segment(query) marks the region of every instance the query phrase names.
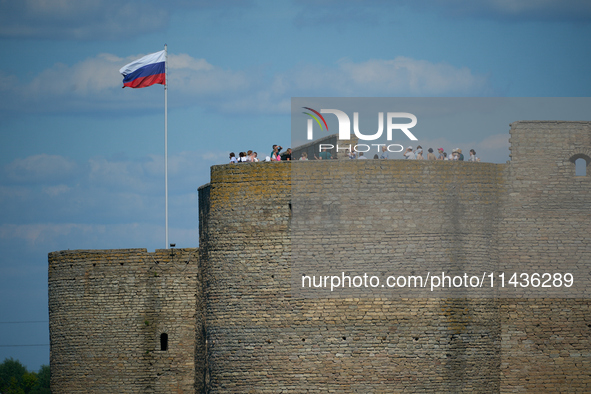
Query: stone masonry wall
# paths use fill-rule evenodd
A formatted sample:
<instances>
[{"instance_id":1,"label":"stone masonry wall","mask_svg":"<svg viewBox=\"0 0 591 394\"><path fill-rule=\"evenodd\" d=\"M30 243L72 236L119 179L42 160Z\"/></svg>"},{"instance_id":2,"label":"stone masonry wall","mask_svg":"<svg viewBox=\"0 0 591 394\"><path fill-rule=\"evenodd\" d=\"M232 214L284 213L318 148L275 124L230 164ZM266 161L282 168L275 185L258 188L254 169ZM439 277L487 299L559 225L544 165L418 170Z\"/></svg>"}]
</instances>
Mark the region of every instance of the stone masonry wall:
<instances>
[{"instance_id":1,"label":"stone masonry wall","mask_svg":"<svg viewBox=\"0 0 591 394\"><path fill-rule=\"evenodd\" d=\"M530 273L572 273L576 284L566 293L570 298L548 297L533 299L527 297L527 288L513 289L513 296L520 295L525 299L506 300L502 306L502 388L504 392L591 392L591 312L588 292L573 290L579 283L589 282L589 268L591 264L591 143L591 122L513 122L511 130L511 159L507 173L508 191L504 194L499 217L498 243L500 268L507 272ZM587 176L575 176L574 158L584 158L587 164Z\"/></svg>"},{"instance_id":2,"label":"stone masonry wall","mask_svg":"<svg viewBox=\"0 0 591 394\"><path fill-rule=\"evenodd\" d=\"M472 260L489 263L496 247L491 242L499 188L502 183L503 165L480 163L409 162L368 160L295 163L255 163L212 167L211 183L199 192L208 194L207 207L201 210L208 231L201 234L200 249L208 256L203 261L207 342L207 385L210 392L263 393L288 392L357 392L362 393L419 392L498 391L500 386L501 326L499 304L496 300L378 297L371 295L342 298L298 298L292 291L291 252L293 248L292 229L297 202L292 200L292 176L297 165L310 190L329 190L335 196L348 196L352 185L344 181L345 175L355 176L356 182L372 181L372 175L388 187L397 210L388 212L392 223L373 244L376 248L368 253L388 255L400 262L418 254L421 259L450 259L463 264ZM359 234L359 226L341 226L342 235L356 247L353 236ZM311 230L303 247L314 249L324 235ZM341 201L339 217L347 217L355 204ZM363 260L364 253L355 256Z\"/></svg>"},{"instance_id":3,"label":"stone masonry wall","mask_svg":"<svg viewBox=\"0 0 591 394\"><path fill-rule=\"evenodd\" d=\"M202 319L197 313L198 249L175 249L173 256L171 250L159 250L150 254L144 249L126 249L122 250L81 250L54 252L49 254L49 296L51 389L55 393L192 393L202 388L202 381L195 379L196 368L195 364L196 348L202 349L203 345L196 327L200 327ZM168 334L168 350L161 350L161 334Z\"/></svg>"},{"instance_id":4,"label":"stone masonry wall","mask_svg":"<svg viewBox=\"0 0 591 394\"><path fill-rule=\"evenodd\" d=\"M160 250L148 254L145 249L60 251L49 254L49 297L52 391L62 393L209 393L346 392L369 393L418 392L591 392L591 314L588 287L591 258L591 122L515 122L511 130L511 161L505 164L387 160L341 160L281 163L247 163L211 167L211 182L199 188L199 249ZM507 288L496 294L472 292L432 293L415 288L406 293L376 289L355 289L337 294L325 289L303 289L296 286L304 275L332 274L341 268L347 275L409 273L419 275L443 267L462 272L571 272L576 276L573 291L550 289L543 298L532 288ZM575 159L586 160L587 176L575 176ZM168 351L159 350L162 333L168 334Z\"/></svg>"},{"instance_id":5,"label":"stone masonry wall","mask_svg":"<svg viewBox=\"0 0 591 394\"><path fill-rule=\"evenodd\" d=\"M294 293L290 285L304 274L346 262L347 274L354 274L355 262L386 270L392 261L397 268L426 267L433 262L462 270L479 269L533 272L551 268L586 273L591 262L591 135L589 122L515 122L511 129L512 159L507 165L476 163L382 161L352 161L242 164L212 167L211 183L200 189L200 241L204 274L206 330L206 385L211 392L357 392L364 393L415 392L587 392L591 390L590 305L588 294L531 298L531 287L498 293L508 298L477 298L467 291L465 298L403 298L356 294L341 299L326 291L316 298L305 292ZM586 160L588 171L584 177L574 175L574 161L579 158ZM296 272L290 271L294 250L304 262L296 260Z\"/></svg>"}]
</instances>

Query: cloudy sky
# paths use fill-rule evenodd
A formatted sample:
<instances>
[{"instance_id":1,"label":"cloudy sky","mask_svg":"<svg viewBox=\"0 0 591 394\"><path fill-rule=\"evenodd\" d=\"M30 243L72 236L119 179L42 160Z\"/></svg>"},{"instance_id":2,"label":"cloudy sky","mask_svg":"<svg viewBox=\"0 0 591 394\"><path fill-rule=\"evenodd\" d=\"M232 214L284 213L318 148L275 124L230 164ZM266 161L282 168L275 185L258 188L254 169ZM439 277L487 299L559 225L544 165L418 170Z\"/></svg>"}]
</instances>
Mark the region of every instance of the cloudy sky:
<instances>
[{"instance_id":1,"label":"cloudy sky","mask_svg":"<svg viewBox=\"0 0 591 394\"><path fill-rule=\"evenodd\" d=\"M290 146L290 97L434 97L506 96L513 97L590 97L591 3L587 0L218 0L123 1L103 0L0 0L0 45L4 60L0 68L0 213L0 362L6 357L18 358L33 370L49 362L49 349L48 345L47 284L47 253L55 250L143 247L150 251L164 247L163 87L159 85L143 89L123 89L119 68L131 61L169 45L169 140L170 240L180 247L197 247L197 187L208 182L210 165L226 163L228 152L252 149L268 154L272 143ZM471 135L471 141L485 161L502 162L508 159L507 129Z\"/></svg>"}]
</instances>

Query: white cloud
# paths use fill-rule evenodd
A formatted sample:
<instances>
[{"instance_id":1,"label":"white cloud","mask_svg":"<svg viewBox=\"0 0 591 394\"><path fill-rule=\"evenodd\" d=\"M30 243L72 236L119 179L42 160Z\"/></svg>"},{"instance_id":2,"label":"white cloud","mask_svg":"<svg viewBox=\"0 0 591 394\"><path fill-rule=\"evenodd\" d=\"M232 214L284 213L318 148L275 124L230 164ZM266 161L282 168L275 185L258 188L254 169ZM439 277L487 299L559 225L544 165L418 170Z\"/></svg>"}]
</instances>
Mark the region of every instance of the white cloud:
<instances>
[{"instance_id":1,"label":"white cloud","mask_svg":"<svg viewBox=\"0 0 591 394\"><path fill-rule=\"evenodd\" d=\"M87 59L72 66L68 66L60 63L56 64L51 68L44 71L34 78L26 88L26 92L32 97L49 94L56 95L89 96L122 86L122 78L118 71L118 65L122 66L126 61L131 59L123 59L110 54L100 54L94 58Z\"/></svg>"},{"instance_id":2,"label":"white cloud","mask_svg":"<svg viewBox=\"0 0 591 394\"><path fill-rule=\"evenodd\" d=\"M435 63L401 56L393 59L372 59L361 62L355 62L345 59L328 66L304 65L264 78L259 71L247 70L233 70L214 65L202 58L194 58L187 54L169 54L169 107L184 107L197 106L224 113L289 113L291 97L319 96L476 96L489 95L491 90L487 76L476 74L466 67L458 67L445 63ZM70 112L75 111L95 112L141 110L149 110L161 107L162 90L154 88L144 89L121 89L122 77L118 71L123 65L144 55L138 54L123 58L110 54L100 54L72 65L57 64L35 76L29 84L20 86L11 75L0 76L0 88L9 91L1 97L2 107L16 111Z\"/></svg>"},{"instance_id":3,"label":"white cloud","mask_svg":"<svg viewBox=\"0 0 591 394\"><path fill-rule=\"evenodd\" d=\"M247 112L252 111L264 113L290 113L290 97L340 97L432 96L477 96L490 95L492 91L489 83L488 76L475 74L466 67L456 67L446 63L433 63L401 56L394 59L374 59L356 63L345 58L332 66L304 65L273 76L272 81L254 91L242 96L228 98L220 107L225 112Z\"/></svg>"},{"instance_id":4,"label":"white cloud","mask_svg":"<svg viewBox=\"0 0 591 394\"><path fill-rule=\"evenodd\" d=\"M180 92L185 96L193 96L202 97L206 95L211 95L218 96L227 93L232 93L244 91L251 87L255 79L245 71L240 70L238 71L229 70L214 66L209 63L204 59L197 59L185 54L175 55L171 54L169 57L169 81L171 90Z\"/></svg>"},{"instance_id":5,"label":"white cloud","mask_svg":"<svg viewBox=\"0 0 591 394\"><path fill-rule=\"evenodd\" d=\"M491 89L487 76L474 74L471 70L465 67L457 67L444 63L433 63L401 56L394 59L374 59L356 63L344 58L333 66L325 66L305 65L274 76L272 82L260 90L243 97L229 99L224 105L223 109L228 112L239 111L281 112L286 113L290 111L290 97L300 97L313 96L320 97L343 96L347 97L398 96L479 96L491 94Z\"/></svg>"},{"instance_id":6,"label":"white cloud","mask_svg":"<svg viewBox=\"0 0 591 394\"><path fill-rule=\"evenodd\" d=\"M27 157L23 159L17 159L5 166L5 172L8 178L13 181L26 183L37 182L54 182L69 178L77 173L79 169L76 163L64 157L56 155L41 154Z\"/></svg>"},{"instance_id":7,"label":"white cloud","mask_svg":"<svg viewBox=\"0 0 591 394\"><path fill-rule=\"evenodd\" d=\"M18 111L50 112L75 111L126 111L139 108L144 109L160 108L163 103L154 96L162 96L162 90L157 88L143 89L139 92L134 89L121 89L123 77L118 71L122 66L145 55L139 54L122 58L112 54L103 53L72 65L58 63L34 77L28 84L20 84L14 75L0 74L0 91L7 92L2 97L0 103L5 110ZM244 95L257 81L252 74L242 70L234 71L212 65L204 59L194 58L186 54L175 55L169 54L169 106L185 106L199 104L218 103L226 96Z\"/></svg>"},{"instance_id":8,"label":"white cloud","mask_svg":"<svg viewBox=\"0 0 591 394\"><path fill-rule=\"evenodd\" d=\"M153 222L163 212L164 192L164 160L162 156L155 155L132 160L113 160L102 157L94 157L83 163L76 163L67 158L59 156L39 155L16 160L7 166L5 178L12 180L16 179L20 182L5 182L0 188L0 202L4 208L2 218L5 223L38 222L50 223L57 222L79 222L109 224L139 221ZM209 166L220 162L221 152L187 151L169 156L169 193L172 216L173 210L173 202L194 195L197 187L208 182ZM177 214L179 224L191 219L182 214ZM174 208L183 211L187 210L187 205Z\"/></svg>"},{"instance_id":9,"label":"white cloud","mask_svg":"<svg viewBox=\"0 0 591 394\"><path fill-rule=\"evenodd\" d=\"M482 91L486 86L486 78L474 75L468 68L458 68L445 63L431 63L427 61L414 59L400 56L392 60L379 60L374 59L357 64L349 61L339 63L340 79L353 82L351 87L341 84L337 85L352 93L356 91L372 91L377 95L394 95L409 94L415 96L425 96L459 94L473 94Z\"/></svg>"}]
</instances>

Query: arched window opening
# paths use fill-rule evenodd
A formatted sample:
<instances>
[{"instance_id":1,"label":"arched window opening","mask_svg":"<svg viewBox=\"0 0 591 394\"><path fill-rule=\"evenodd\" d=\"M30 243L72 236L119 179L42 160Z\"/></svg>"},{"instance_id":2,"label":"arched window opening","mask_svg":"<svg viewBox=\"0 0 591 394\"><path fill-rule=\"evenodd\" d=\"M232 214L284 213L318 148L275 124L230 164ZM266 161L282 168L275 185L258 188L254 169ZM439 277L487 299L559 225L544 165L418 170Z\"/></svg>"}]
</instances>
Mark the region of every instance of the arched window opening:
<instances>
[{"instance_id":1,"label":"arched window opening","mask_svg":"<svg viewBox=\"0 0 591 394\"><path fill-rule=\"evenodd\" d=\"M583 158L577 158L575 162L575 176L586 176L587 174L587 161Z\"/></svg>"},{"instance_id":2,"label":"arched window opening","mask_svg":"<svg viewBox=\"0 0 591 394\"><path fill-rule=\"evenodd\" d=\"M168 335L167 333L163 333L160 335L160 339L161 351L167 351L168 349Z\"/></svg>"}]
</instances>

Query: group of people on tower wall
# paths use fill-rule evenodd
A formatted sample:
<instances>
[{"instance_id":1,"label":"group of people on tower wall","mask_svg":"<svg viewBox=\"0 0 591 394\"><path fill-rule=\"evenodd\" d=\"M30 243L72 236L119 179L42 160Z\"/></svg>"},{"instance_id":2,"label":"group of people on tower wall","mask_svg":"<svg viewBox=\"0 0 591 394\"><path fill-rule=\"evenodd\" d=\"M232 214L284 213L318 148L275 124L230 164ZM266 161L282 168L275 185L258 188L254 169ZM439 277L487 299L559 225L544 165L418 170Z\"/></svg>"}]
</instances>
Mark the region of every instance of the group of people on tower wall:
<instances>
[{"instance_id":1,"label":"group of people on tower wall","mask_svg":"<svg viewBox=\"0 0 591 394\"><path fill-rule=\"evenodd\" d=\"M251 151L253 150L248 150L248 152L240 152L237 158L234 152L229 153L230 163L231 164L246 162L259 162L258 156L257 152ZM278 145L273 145L273 150L270 155L266 157L265 161L291 161L291 148L289 148L283 153L279 153L283 148Z\"/></svg>"},{"instance_id":2,"label":"group of people on tower wall","mask_svg":"<svg viewBox=\"0 0 591 394\"><path fill-rule=\"evenodd\" d=\"M265 161L291 161L292 159L291 155L292 151L289 147L284 153L280 153L283 148L279 145L273 145L273 149L270 156L267 157Z\"/></svg>"},{"instance_id":3,"label":"group of people on tower wall","mask_svg":"<svg viewBox=\"0 0 591 394\"><path fill-rule=\"evenodd\" d=\"M451 155L449 155L445 152L443 148L437 148L438 156L435 155L433 149L429 147L427 156L426 160L444 160L461 161L465 161L462 149L458 148L453 149ZM423 150L420 145L415 149L413 150L412 146L409 146L404 153L404 158L414 160L412 159L421 160L425 159L423 156ZM473 162L480 162L480 159L476 155L475 149L470 149L469 153L470 153L469 159L466 161Z\"/></svg>"},{"instance_id":4,"label":"group of people on tower wall","mask_svg":"<svg viewBox=\"0 0 591 394\"><path fill-rule=\"evenodd\" d=\"M437 148L438 156L435 155L433 148L428 149L427 157L423 157L423 148L419 145L415 150L410 145L403 154L404 159L417 160L441 160L464 161L465 159L460 148L453 149L452 154L448 155L443 148ZM381 155L375 154L372 159L389 159L391 153L387 150L386 146L382 146L382 150ZM349 159L368 159L363 154L363 152L354 152L348 152ZM475 149L470 149L470 158L466 161L475 162L480 162L480 159L476 155Z\"/></svg>"},{"instance_id":5,"label":"group of people on tower wall","mask_svg":"<svg viewBox=\"0 0 591 394\"><path fill-rule=\"evenodd\" d=\"M460 148L454 148L449 156L442 147L437 149L438 155L435 155L433 148L429 148L426 159L423 155L423 148L419 145L414 149L410 145L404 152L404 159L415 160L441 160L466 161ZM278 145L273 145L273 149L271 153L264 161L292 161L292 151L289 147L284 153L280 153L283 148ZM253 162L259 162L257 153L250 150L247 152L240 152L237 158L234 152L230 152L230 163ZM326 149L322 149L318 156L314 155L315 160L328 160L333 158L331 153ZM350 159L367 159L363 152L350 151L346 153ZM389 159L390 153L383 145L381 155L375 154L373 159ZM470 149L470 155L467 161L472 162L480 162L474 149ZM308 160L307 152L303 152L298 160Z\"/></svg>"},{"instance_id":6,"label":"group of people on tower wall","mask_svg":"<svg viewBox=\"0 0 591 394\"><path fill-rule=\"evenodd\" d=\"M237 158L234 152L229 153L230 163L252 162L259 162L258 156L257 152L251 151L253 150L249 150L246 152L239 152L239 156Z\"/></svg>"}]
</instances>

